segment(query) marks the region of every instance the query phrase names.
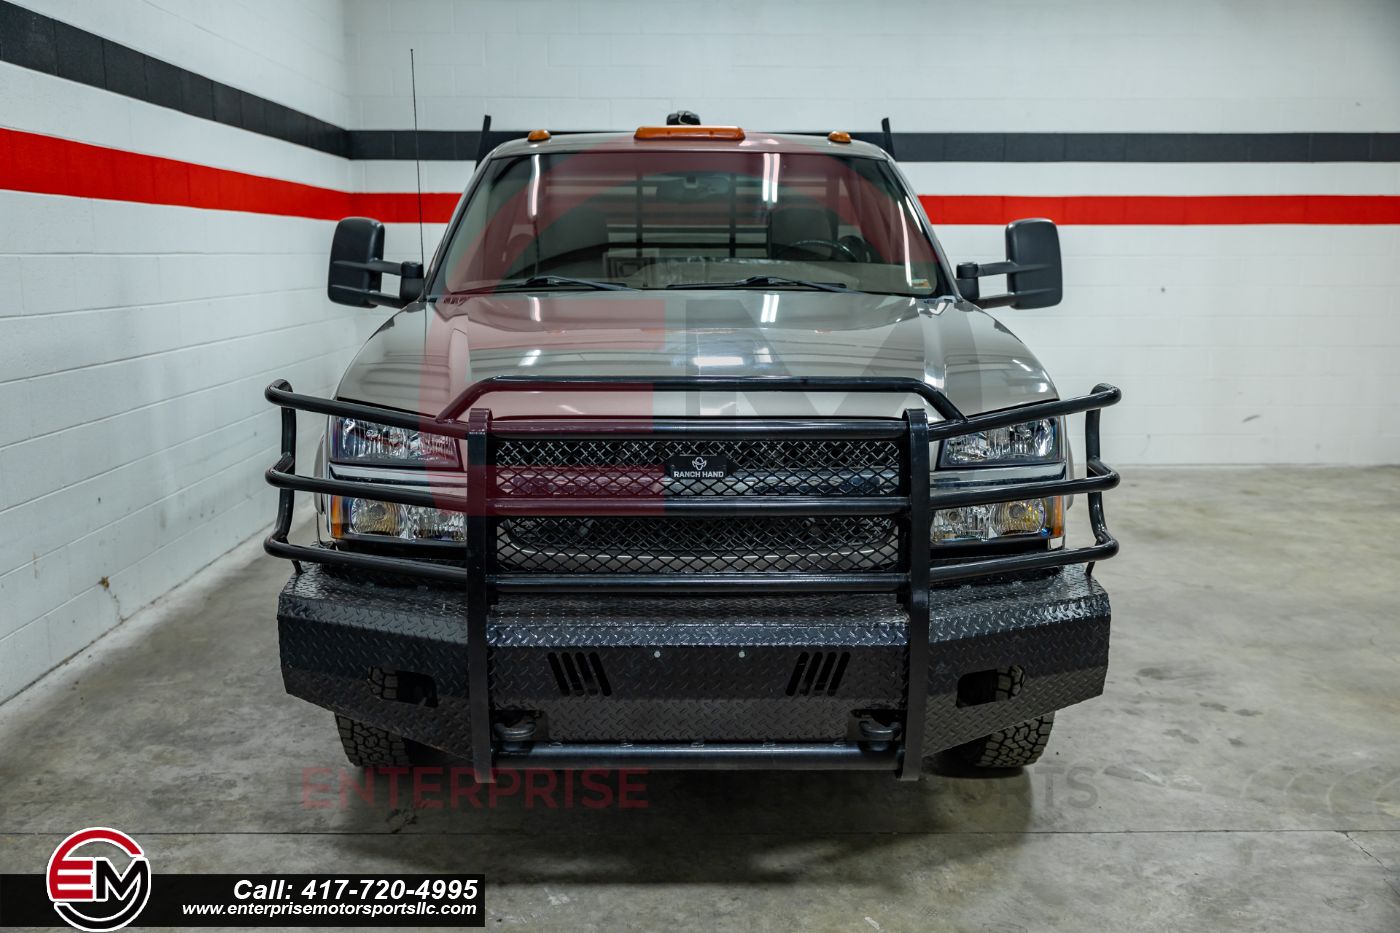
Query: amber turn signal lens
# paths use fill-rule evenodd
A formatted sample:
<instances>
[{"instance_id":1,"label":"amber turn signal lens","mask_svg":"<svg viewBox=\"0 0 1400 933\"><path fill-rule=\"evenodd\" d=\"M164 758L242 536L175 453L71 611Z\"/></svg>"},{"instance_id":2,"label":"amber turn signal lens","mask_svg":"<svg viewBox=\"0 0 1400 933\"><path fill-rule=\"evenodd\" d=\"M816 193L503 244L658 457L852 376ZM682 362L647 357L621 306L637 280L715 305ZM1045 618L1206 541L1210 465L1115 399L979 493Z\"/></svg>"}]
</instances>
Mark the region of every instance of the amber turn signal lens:
<instances>
[{"instance_id":1,"label":"amber turn signal lens","mask_svg":"<svg viewBox=\"0 0 1400 933\"><path fill-rule=\"evenodd\" d=\"M634 135L635 140L680 139L744 140L745 136L744 130L737 126L671 125L664 126L644 126L637 129Z\"/></svg>"},{"instance_id":2,"label":"amber turn signal lens","mask_svg":"<svg viewBox=\"0 0 1400 933\"><path fill-rule=\"evenodd\" d=\"M541 129L536 129L529 132L526 140L533 143L547 141L552 137L548 130Z\"/></svg>"},{"instance_id":3,"label":"amber turn signal lens","mask_svg":"<svg viewBox=\"0 0 1400 933\"><path fill-rule=\"evenodd\" d=\"M849 144L852 140L851 136L847 131L831 131L828 136L828 140L834 143Z\"/></svg>"}]
</instances>

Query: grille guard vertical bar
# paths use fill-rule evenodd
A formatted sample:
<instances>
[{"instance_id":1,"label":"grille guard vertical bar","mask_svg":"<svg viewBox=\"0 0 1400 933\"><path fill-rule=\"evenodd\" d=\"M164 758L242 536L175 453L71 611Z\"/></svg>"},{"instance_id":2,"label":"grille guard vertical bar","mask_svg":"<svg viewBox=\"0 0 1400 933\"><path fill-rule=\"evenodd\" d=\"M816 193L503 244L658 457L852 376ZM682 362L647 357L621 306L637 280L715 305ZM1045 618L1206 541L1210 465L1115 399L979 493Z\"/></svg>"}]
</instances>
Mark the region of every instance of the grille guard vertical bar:
<instances>
[{"instance_id":1,"label":"grille guard vertical bar","mask_svg":"<svg viewBox=\"0 0 1400 933\"><path fill-rule=\"evenodd\" d=\"M1114 476L1116 486L1116 474L1104 464L1101 458L1099 429L1101 408L1087 410L1085 417L1085 438L1086 470L1090 476ZM1108 531L1103 505L1102 488L1088 493L1088 508L1091 525L1098 546L1105 550L1101 559L1108 559L1117 553L1118 543ZM1111 391L1118 392L1111 386L1100 382L1095 388L1094 393ZM1096 561L1091 560L1086 563L1086 573L1092 576Z\"/></svg>"},{"instance_id":2,"label":"grille guard vertical bar","mask_svg":"<svg viewBox=\"0 0 1400 933\"><path fill-rule=\"evenodd\" d=\"M280 434L281 456L267 472L268 483L272 484L275 475L295 475L297 439L296 408L282 407L280 411ZM291 486L281 486L278 495L278 504L273 528L265 543L265 547L272 553L271 548L274 543L290 547L288 540L295 504L295 488ZM277 380L266 391L271 392L274 388L290 393L292 386L285 380ZM293 556L292 561L296 574L302 573L301 562Z\"/></svg>"},{"instance_id":3,"label":"grille guard vertical bar","mask_svg":"<svg viewBox=\"0 0 1400 933\"><path fill-rule=\"evenodd\" d=\"M931 518L929 507L929 482L919 482L919 477L928 475L930 463L929 425L926 410L911 409L905 412L908 426L906 475L909 504L905 525L908 582L904 594L904 603L908 617L907 630L907 669L904 729L899 748L899 779L916 780L920 777L928 687L928 663L930 648L929 562Z\"/></svg>"},{"instance_id":4,"label":"grille guard vertical bar","mask_svg":"<svg viewBox=\"0 0 1400 933\"><path fill-rule=\"evenodd\" d=\"M473 408L467 419L467 482L469 509L466 516L467 625L468 697L469 704L473 770L478 783L494 783L492 771L491 710L489 691L489 650L487 626L491 602L490 576L493 560L494 520L486 513L487 491L491 475L490 437L490 410Z\"/></svg>"}]
</instances>

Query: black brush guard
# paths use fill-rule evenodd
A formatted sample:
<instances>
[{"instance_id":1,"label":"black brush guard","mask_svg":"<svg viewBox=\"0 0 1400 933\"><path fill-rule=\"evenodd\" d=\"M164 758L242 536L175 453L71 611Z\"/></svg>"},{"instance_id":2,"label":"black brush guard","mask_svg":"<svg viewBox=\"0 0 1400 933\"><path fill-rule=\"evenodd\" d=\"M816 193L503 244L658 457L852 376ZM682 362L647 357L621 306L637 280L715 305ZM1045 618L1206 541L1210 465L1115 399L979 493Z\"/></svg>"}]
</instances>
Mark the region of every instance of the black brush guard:
<instances>
[{"instance_id":1,"label":"black brush guard","mask_svg":"<svg viewBox=\"0 0 1400 933\"><path fill-rule=\"evenodd\" d=\"M293 561L299 574L302 561L404 575L464 587L467 596L466 629L472 761L478 780L490 782L493 765L544 768L895 769L902 780L918 779L922 754L927 677L913 675L928 668L930 587L986 576L1086 564L1114 557L1119 545L1107 529L1101 493L1118 485L1119 475L1100 460L1100 410L1121 400L1120 389L1103 383L1081 398L1045 402L967 417L942 392L916 379L888 377L687 376L636 378L498 376L471 385L434 419L370 405L296 394L284 379L269 385L265 397L282 409L281 456L265 476L280 491L275 526L264 542L267 553ZM556 593L745 593L896 592L908 616L906 720L892 741L863 743L631 743L602 747L585 743L493 744L486 622L497 593L522 591ZM856 496L610 497L530 497L495 495L492 477L494 442L501 438L540 440L616 439L637 437L724 440L765 437L811 440L893 439L902 443L899 495ZM901 555L897 569L873 572L619 573L501 572L496 566L496 524L505 517L564 516L766 517L887 516L900 524ZM493 421L490 410L475 404L492 392L616 392L644 390L675 392L854 392L916 395L943 419L930 424L925 408L908 408L902 418L663 419L548 418ZM359 419L465 441L467 494L463 496L371 483L296 475L296 411ZM463 567L289 543L295 491L375 500L459 512L466 515L466 559ZM1084 412L1086 477L1028 481L935 492L928 483L931 443L965 434ZM936 510L1073 493L1086 495L1095 543L1086 547L993 557L930 567L930 521Z\"/></svg>"}]
</instances>

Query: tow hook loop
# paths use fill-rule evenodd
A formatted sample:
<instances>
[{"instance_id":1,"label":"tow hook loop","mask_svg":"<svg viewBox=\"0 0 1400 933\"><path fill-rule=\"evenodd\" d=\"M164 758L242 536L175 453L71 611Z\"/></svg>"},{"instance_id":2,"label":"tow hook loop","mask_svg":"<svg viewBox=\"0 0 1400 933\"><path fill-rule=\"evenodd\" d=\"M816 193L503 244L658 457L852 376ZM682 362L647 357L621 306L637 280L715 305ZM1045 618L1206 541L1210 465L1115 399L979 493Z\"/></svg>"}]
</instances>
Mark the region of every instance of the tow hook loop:
<instances>
[{"instance_id":1,"label":"tow hook loop","mask_svg":"<svg viewBox=\"0 0 1400 933\"><path fill-rule=\"evenodd\" d=\"M508 722L499 721L494 724L494 731L503 744L503 751L514 752L523 751L528 744L533 741L536 731L536 721L529 717L522 717Z\"/></svg>"},{"instance_id":2,"label":"tow hook loop","mask_svg":"<svg viewBox=\"0 0 1400 933\"><path fill-rule=\"evenodd\" d=\"M875 719L867 717L859 720L859 729L862 740L872 752L883 752L889 748L889 744L895 740L901 731L901 724L897 722L883 723Z\"/></svg>"}]
</instances>

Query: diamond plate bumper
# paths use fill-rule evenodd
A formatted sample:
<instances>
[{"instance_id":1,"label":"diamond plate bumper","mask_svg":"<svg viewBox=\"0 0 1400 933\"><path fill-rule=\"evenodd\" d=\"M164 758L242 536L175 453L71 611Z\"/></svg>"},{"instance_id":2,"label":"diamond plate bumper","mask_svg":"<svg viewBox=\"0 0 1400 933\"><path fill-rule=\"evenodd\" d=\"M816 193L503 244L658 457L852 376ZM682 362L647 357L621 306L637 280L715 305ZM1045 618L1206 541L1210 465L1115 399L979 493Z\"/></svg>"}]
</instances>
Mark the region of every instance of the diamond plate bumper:
<instances>
[{"instance_id":1,"label":"diamond plate bumper","mask_svg":"<svg viewBox=\"0 0 1400 933\"><path fill-rule=\"evenodd\" d=\"M535 742L837 742L859 739L854 713L875 711L903 719L909 618L894 595L858 594L667 597L503 594L490 611L487 630L491 710L533 712L540 722ZM288 692L359 721L371 723L466 759L472 752L465 593L451 588L376 586L311 566L291 578L279 597L278 615L283 673ZM1038 579L970 584L931 591L924 749L926 755L1101 693L1107 664L1110 612L1107 594L1080 565ZM1009 700L961 706L957 682L965 675L1014 665L1024 672L1021 691ZM416 703L380 699L368 675L373 668L411 672L431 678L432 689ZM836 658L815 678L806 672L828 657Z\"/></svg>"}]
</instances>

